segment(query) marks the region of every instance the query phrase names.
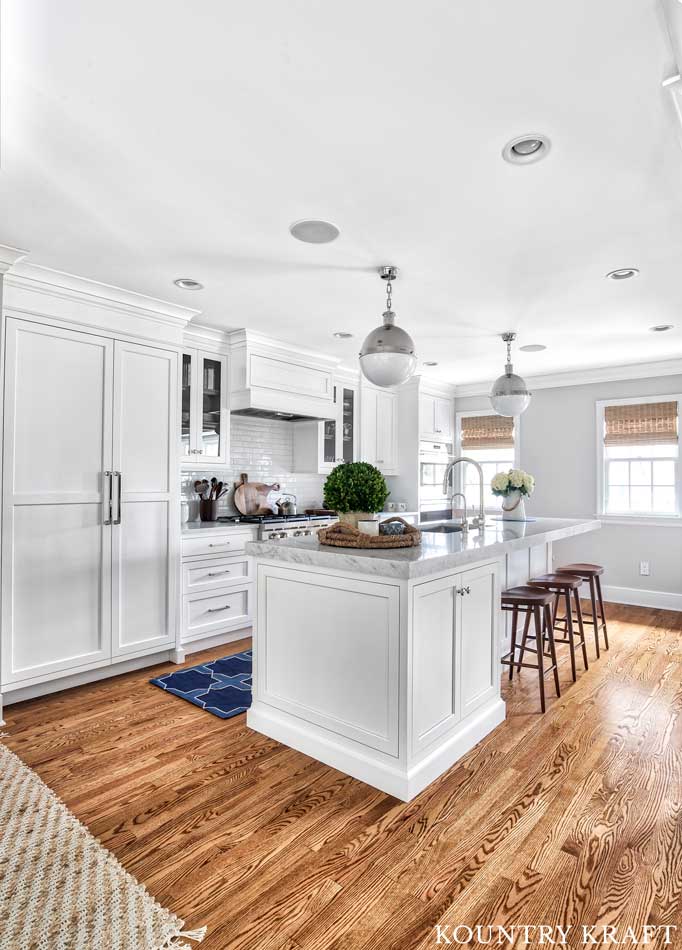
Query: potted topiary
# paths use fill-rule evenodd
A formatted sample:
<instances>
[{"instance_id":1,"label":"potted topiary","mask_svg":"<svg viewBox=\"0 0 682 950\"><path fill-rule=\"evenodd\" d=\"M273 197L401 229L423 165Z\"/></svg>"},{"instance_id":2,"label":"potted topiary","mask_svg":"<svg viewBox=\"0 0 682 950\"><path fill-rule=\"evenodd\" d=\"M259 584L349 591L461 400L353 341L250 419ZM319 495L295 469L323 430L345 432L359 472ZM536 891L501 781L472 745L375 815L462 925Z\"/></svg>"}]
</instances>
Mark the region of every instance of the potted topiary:
<instances>
[{"instance_id":1,"label":"potted topiary","mask_svg":"<svg viewBox=\"0 0 682 950\"><path fill-rule=\"evenodd\" d=\"M326 479L324 487L324 507L337 511L341 521L357 526L358 521L370 519L376 512L382 511L390 493L383 475L377 468L367 462L349 462L336 466Z\"/></svg>"}]
</instances>

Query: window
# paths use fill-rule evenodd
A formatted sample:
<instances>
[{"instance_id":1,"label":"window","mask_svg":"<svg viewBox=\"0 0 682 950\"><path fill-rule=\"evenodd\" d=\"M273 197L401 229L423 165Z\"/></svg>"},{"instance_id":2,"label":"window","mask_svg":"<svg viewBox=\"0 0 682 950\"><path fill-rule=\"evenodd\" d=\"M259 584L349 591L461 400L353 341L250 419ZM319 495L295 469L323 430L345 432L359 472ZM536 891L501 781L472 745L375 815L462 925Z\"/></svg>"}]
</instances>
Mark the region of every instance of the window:
<instances>
[{"instance_id":1,"label":"window","mask_svg":"<svg viewBox=\"0 0 682 950\"><path fill-rule=\"evenodd\" d=\"M498 511L501 507L501 498L492 494L490 487L491 479L496 473L518 467L518 420L498 415L491 410L474 412L462 412L457 414L457 444L459 454L468 456L479 462L483 470L484 486L484 503L486 509ZM459 466L459 489L465 494L468 508L478 509L479 502L478 473L472 465Z\"/></svg>"},{"instance_id":2,"label":"window","mask_svg":"<svg viewBox=\"0 0 682 950\"><path fill-rule=\"evenodd\" d=\"M599 513L603 515L643 517L679 518L681 513L680 436L680 396L657 397L637 401L621 400L597 403L597 422L599 465Z\"/></svg>"}]
</instances>

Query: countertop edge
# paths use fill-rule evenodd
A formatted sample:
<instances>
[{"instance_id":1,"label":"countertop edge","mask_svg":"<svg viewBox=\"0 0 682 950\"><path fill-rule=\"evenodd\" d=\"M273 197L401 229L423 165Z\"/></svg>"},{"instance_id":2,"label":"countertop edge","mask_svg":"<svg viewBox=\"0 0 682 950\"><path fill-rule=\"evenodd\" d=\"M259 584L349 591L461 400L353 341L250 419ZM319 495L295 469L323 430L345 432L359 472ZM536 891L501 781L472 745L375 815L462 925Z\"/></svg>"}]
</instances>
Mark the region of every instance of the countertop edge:
<instances>
[{"instance_id":1,"label":"countertop edge","mask_svg":"<svg viewBox=\"0 0 682 950\"><path fill-rule=\"evenodd\" d=\"M354 555L352 549L325 550L321 547L309 548L285 546L279 542L253 541L246 543L246 553L252 556L305 566L327 567L348 573L359 573L402 580L412 580L439 573L445 570L499 556L507 551L521 549L578 535L600 529L602 525L599 519L575 519L575 524L558 526L527 537L499 540L482 548L436 555L429 560L412 562L392 559L388 557L370 558Z\"/></svg>"}]
</instances>

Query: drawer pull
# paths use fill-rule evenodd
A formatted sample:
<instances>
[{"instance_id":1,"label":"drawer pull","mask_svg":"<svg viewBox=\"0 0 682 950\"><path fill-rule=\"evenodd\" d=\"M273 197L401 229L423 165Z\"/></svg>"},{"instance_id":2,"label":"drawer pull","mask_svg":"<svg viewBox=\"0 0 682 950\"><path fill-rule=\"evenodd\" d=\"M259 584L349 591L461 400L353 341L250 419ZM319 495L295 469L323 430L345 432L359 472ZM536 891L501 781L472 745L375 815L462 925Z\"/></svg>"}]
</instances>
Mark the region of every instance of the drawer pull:
<instances>
[{"instance_id":1,"label":"drawer pull","mask_svg":"<svg viewBox=\"0 0 682 950\"><path fill-rule=\"evenodd\" d=\"M210 572L206 575L209 577L213 577L232 573L228 570L224 570L222 571Z\"/></svg>"},{"instance_id":2,"label":"drawer pull","mask_svg":"<svg viewBox=\"0 0 682 950\"><path fill-rule=\"evenodd\" d=\"M209 543L208 547L213 548L227 546L229 546L231 542L227 541L229 542L217 543Z\"/></svg>"},{"instance_id":3,"label":"drawer pull","mask_svg":"<svg viewBox=\"0 0 682 950\"><path fill-rule=\"evenodd\" d=\"M209 608L208 607L207 612L211 613L212 612L219 612L227 610L231 609L230 608L229 604L225 606L214 608Z\"/></svg>"}]
</instances>

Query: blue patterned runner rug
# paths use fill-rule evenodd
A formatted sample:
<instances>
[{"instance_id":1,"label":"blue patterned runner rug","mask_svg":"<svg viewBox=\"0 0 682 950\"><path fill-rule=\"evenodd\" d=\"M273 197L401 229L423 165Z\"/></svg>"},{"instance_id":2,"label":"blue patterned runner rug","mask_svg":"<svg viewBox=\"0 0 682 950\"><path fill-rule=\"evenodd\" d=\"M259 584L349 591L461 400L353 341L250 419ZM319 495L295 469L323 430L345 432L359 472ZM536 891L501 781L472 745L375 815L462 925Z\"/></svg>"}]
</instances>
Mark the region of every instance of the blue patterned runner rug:
<instances>
[{"instance_id":1,"label":"blue patterned runner rug","mask_svg":"<svg viewBox=\"0 0 682 950\"><path fill-rule=\"evenodd\" d=\"M170 673L149 681L164 690L182 698L223 719L230 718L246 711L251 704L252 666L252 651L248 650L240 653L214 660L208 663Z\"/></svg>"}]
</instances>

